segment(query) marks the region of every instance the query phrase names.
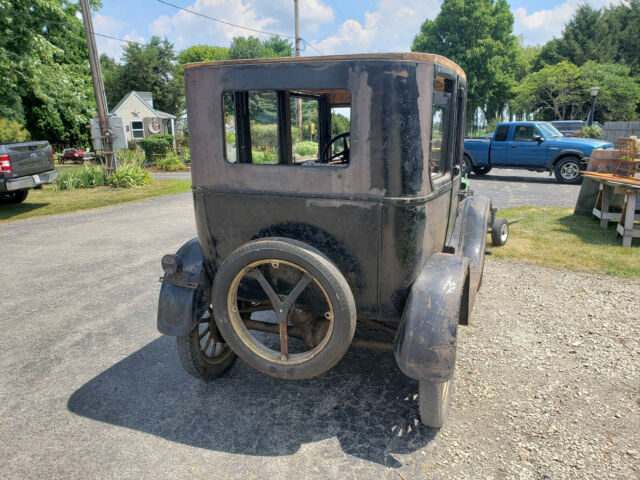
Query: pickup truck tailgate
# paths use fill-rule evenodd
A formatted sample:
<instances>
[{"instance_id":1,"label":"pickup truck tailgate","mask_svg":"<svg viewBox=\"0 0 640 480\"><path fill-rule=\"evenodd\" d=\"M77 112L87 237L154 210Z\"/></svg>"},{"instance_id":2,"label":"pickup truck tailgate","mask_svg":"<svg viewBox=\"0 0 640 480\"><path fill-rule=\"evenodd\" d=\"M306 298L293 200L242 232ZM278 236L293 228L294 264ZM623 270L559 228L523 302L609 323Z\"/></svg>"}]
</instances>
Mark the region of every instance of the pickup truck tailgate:
<instances>
[{"instance_id":1,"label":"pickup truck tailgate","mask_svg":"<svg viewBox=\"0 0 640 480\"><path fill-rule=\"evenodd\" d=\"M0 153L4 153L9 155L13 177L35 174L50 170L54 167L52 154L52 150L48 142L44 141L22 142L21 143L5 144L3 147L4 152L0 151Z\"/></svg>"}]
</instances>

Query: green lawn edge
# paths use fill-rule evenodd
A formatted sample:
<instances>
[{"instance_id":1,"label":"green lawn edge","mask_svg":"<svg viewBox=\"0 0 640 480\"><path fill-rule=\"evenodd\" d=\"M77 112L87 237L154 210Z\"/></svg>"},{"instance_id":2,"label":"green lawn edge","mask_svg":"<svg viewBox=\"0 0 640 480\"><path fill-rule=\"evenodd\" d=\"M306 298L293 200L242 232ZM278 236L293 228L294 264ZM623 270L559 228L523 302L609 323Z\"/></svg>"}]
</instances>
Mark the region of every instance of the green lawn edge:
<instances>
[{"instance_id":1,"label":"green lawn edge","mask_svg":"<svg viewBox=\"0 0 640 480\"><path fill-rule=\"evenodd\" d=\"M42 190L30 190L28 197L23 203L14 205L0 205L0 224L51 215L62 214L138 201L173 194L186 192L191 189L191 180L167 179L160 180L156 179L146 186L125 188L101 187L63 191L59 190L53 185L46 185Z\"/></svg>"},{"instance_id":2,"label":"green lawn edge","mask_svg":"<svg viewBox=\"0 0 640 480\"><path fill-rule=\"evenodd\" d=\"M516 260L551 267L570 270L602 273L615 276L640 278L640 241L634 240L631 248L622 247L621 240L616 234L616 222L610 222L608 228L600 228L598 220L589 216L573 215L573 209L557 207L515 207L498 211L497 215L511 220L521 217L526 219L510 225L509 238L506 245L501 247L491 247L492 257Z\"/></svg>"}]
</instances>

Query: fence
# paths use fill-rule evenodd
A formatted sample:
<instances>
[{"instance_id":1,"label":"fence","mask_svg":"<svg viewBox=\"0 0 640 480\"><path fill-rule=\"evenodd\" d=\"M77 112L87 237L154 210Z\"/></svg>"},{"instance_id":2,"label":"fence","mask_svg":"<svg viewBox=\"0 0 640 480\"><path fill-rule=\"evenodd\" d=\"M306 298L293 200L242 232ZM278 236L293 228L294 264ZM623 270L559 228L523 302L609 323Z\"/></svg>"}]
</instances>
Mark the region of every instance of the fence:
<instances>
[{"instance_id":1,"label":"fence","mask_svg":"<svg viewBox=\"0 0 640 480\"><path fill-rule=\"evenodd\" d=\"M604 140L613 143L617 146L618 138L623 137L628 137L633 135L640 136L640 122L606 122L603 129L602 138Z\"/></svg>"}]
</instances>

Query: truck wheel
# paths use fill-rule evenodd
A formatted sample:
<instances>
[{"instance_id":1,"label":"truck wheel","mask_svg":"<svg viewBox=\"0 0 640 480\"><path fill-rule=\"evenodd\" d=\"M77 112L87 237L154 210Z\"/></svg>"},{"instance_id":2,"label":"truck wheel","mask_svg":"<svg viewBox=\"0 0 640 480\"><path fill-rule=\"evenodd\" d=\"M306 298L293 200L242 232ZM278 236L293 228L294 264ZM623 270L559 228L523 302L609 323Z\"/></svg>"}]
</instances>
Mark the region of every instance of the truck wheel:
<instances>
[{"instance_id":1,"label":"truck wheel","mask_svg":"<svg viewBox=\"0 0 640 480\"><path fill-rule=\"evenodd\" d=\"M187 335L176 337L179 359L185 371L194 377L209 382L219 377L231 368L237 357L223 340L211 315L206 318L202 318L198 325Z\"/></svg>"},{"instance_id":2,"label":"truck wheel","mask_svg":"<svg viewBox=\"0 0 640 480\"><path fill-rule=\"evenodd\" d=\"M21 203L27 198L29 190L17 190L19 191L2 193L0 195L0 204L16 204Z\"/></svg>"},{"instance_id":3,"label":"truck wheel","mask_svg":"<svg viewBox=\"0 0 640 480\"><path fill-rule=\"evenodd\" d=\"M446 420L453 388L453 377L449 380L442 383L434 383L423 381L419 381L419 394L418 399L420 416L423 424L432 428L438 428L442 427Z\"/></svg>"},{"instance_id":4,"label":"truck wheel","mask_svg":"<svg viewBox=\"0 0 640 480\"><path fill-rule=\"evenodd\" d=\"M492 167L474 167L473 169L473 173L476 175L480 176L488 174L492 169Z\"/></svg>"},{"instance_id":5,"label":"truck wheel","mask_svg":"<svg viewBox=\"0 0 640 480\"><path fill-rule=\"evenodd\" d=\"M570 156L559 161L554 168L555 177L559 182L569 184L576 184L582 182L581 167L578 157Z\"/></svg>"},{"instance_id":6,"label":"truck wheel","mask_svg":"<svg viewBox=\"0 0 640 480\"><path fill-rule=\"evenodd\" d=\"M470 158L466 155L464 155L463 158L463 163L462 168L463 166L462 176L469 175L474 171L474 168Z\"/></svg>"},{"instance_id":7,"label":"truck wheel","mask_svg":"<svg viewBox=\"0 0 640 480\"><path fill-rule=\"evenodd\" d=\"M270 238L252 241L238 248L225 259L215 275L212 295L214 316L219 329L233 351L245 362L256 369L272 376L287 379L302 379L314 377L332 368L345 354L354 335L356 323L356 310L354 298L347 282L336 266L319 251L301 242L283 238Z\"/></svg>"},{"instance_id":8,"label":"truck wheel","mask_svg":"<svg viewBox=\"0 0 640 480\"><path fill-rule=\"evenodd\" d=\"M508 238L509 232L509 225L507 219L503 218L495 218L494 222L492 226L491 233L492 244L495 246L502 246L506 244Z\"/></svg>"}]
</instances>

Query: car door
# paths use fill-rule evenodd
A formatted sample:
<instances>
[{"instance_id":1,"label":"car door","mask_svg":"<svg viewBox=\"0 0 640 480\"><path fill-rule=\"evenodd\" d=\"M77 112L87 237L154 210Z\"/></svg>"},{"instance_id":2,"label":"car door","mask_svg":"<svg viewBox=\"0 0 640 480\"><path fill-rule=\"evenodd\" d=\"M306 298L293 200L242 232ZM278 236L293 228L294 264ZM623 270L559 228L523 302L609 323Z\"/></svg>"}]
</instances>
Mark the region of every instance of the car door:
<instances>
[{"instance_id":1,"label":"car door","mask_svg":"<svg viewBox=\"0 0 640 480\"><path fill-rule=\"evenodd\" d=\"M491 142L489 156L489 165L504 165L508 164L508 151L510 146L509 137L510 125L498 125Z\"/></svg>"},{"instance_id":2,"label":"car door","mask_svg":"<svg viewBox=\"0 0 640 480\"><path fill-rule=\"evenodd\" d=\"M509 151L507 152L508 160L505 164L510 166L528 168L541 168L545 166L549 152L549 148L542 134L534 124L524 124L522 125L516 125L514 130L512 139L509 146Z\"/></svg>"}]
</instances>

